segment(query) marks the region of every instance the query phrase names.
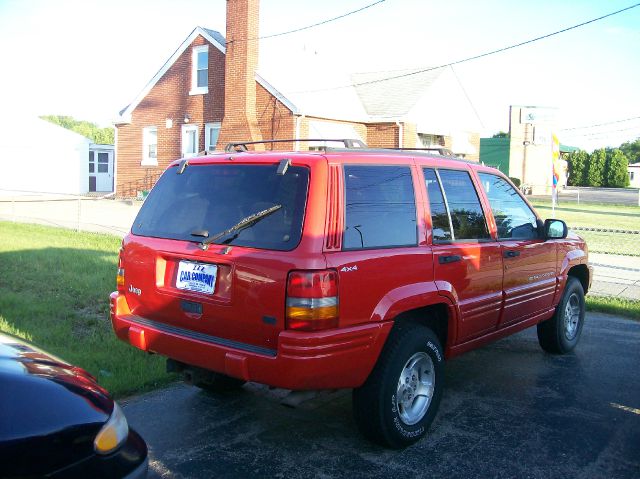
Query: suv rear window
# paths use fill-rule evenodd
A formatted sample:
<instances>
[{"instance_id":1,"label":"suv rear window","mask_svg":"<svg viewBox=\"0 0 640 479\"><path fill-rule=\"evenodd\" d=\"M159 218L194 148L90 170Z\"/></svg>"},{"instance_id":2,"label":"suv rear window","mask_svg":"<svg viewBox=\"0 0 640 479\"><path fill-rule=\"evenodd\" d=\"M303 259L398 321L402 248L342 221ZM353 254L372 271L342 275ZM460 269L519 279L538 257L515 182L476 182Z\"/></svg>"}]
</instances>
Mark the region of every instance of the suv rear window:
<instances>
[{"instance_id":1,"label":"suv rear window","mask_svg":"<svg viewBox=\"0 0 640 479\"><path fill-rule=\"evenodd\" d=\"M209 237L225 231L249 216L281 204L278 210L262 218L250 227L221 237L215 243L226 244L276 250L292 250L300 241L309 180L309 171L307 167L290 166L284 175L277 175L277 165L189 165L180 176L175 168L170 168L161 177L147 198L131 228L134 235L201 242L204 236L196 236L191 233L205 231Z\"/></svg>"}]
</instances>

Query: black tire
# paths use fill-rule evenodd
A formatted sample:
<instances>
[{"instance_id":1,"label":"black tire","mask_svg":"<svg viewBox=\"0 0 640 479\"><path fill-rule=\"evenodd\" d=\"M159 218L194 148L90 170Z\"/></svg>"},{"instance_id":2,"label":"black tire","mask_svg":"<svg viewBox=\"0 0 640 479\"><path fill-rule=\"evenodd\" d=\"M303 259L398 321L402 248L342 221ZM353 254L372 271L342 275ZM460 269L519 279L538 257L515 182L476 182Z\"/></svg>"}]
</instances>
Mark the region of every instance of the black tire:
<instances>
[{"instance_id":1,"label":"black tire","mask_svg":"<svg viewBox=\"0 0 640 479\"><path fill-rule=\"evenodd\" d=\"M413 444L425 435L437 412L443 390L444 370L444 354L438 338L429 328L414 323L406 322L395 325L371 374L362 386L353 390L353 409L355 421L362 434L373 442L392 448L401 448ZM415 394L419 385L426 390L425 395ZM410 365L413 360L417 370L404 368ZM414 378L404 377L405 381L401 382L403 374L408 374ZM419 412L412 415L414 410Z\"/></svg>"},{"instance_id":2,"label":"black tire","mask_svg":"<svg viewBox=\"0 0 640 479\"><path fill-rule=\"evenodd\" d=\"M209 393L218 393L234 391L240 389L246 382L246 381L218 373L211 373L206 375L206 379L199 380L193 382L193 385Z\"/></svg>"},{"instance_id":3,"label":"black tire","mask_svg":"<svg viewBox=\"0 0 640 479\"><path fill-rule=\"evenodd\" d=\"M569 275L562 298L552 318L537 325L537 333L540 346L546 351L553 354L564 354L573 350L578 343L584 323L585 311L585 306L584 291L582 285L579 280Z\"/></svg>"}]
</instances>

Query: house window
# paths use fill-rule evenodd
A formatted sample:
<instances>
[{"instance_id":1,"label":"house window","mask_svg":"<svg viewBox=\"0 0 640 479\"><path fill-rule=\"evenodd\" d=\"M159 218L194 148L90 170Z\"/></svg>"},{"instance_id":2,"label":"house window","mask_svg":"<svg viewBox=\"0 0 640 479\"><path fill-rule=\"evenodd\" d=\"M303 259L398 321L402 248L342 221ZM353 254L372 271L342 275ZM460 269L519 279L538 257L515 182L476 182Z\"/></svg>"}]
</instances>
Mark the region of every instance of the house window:
<instances>
[{"instance_id":1,"label":"house window","mask_svg":"<svg viewBox=\"0 0 640 479\"><path fill-rule=\"evenodd\" d=\"M90 151L89 154L89 173L94 173L95 171L95 158L94 151Z\"/></svg>"},{"instance_id":2,"label":"house window","mask_svg":"<svg viewBox=\"0 0 640 479\"><path fill-rule=\"evenodd\" d=\"M629 177L630 181L633 181L634 179L634 172L629 172Z\"/></svg>"},{"instance_id":3,"label":"house window","mask_svg":"<svg viewBox=\"0 0 640 479\"><path fill-rule=\"evenodd\" d=\"M192 157L197 155L198 151L199 142L198 127L197 125L182 125L182 157L187 158Z\"/></svg>"},{"instance_id":4,"label":"house window","mask_svg":"<svg viewBox=\"0 0 640 479\"><path fill-rule=\"evenodd\" d=\"M419 147L426 148L440 147L445 146L444 137L440 135L427 134L419 133L418 138Z\"/></svg>"},{"instance_id":5,"label":"house window","mask_svg":"<svg viewBox=\"0 0 640 479\"><path fill-rule=\"evenodd\" d=\"M99 152L98 155L98 172L101 173L108 173L109 167L109 154L105 152Z\"/></svg>"},{"instance_id":6,"label":"house window","mask_svg":"<svg viewBox=\"0 0 640 479\"><path fill-rule=\"evenodd\" d=\"M211 151L215 150L219 135L220 131L221 125L220 123L207 123L205 126L205 151Z\"/></svg>"},{"instance_id":7,"label":"house window","mask_svg":"<svg viewBox=\"0 0 640 479\"><path fill-rule=\"evenodd\" d=\"M208 45L194 47L192 53L192 82L190 94L192 95L208 93Z\"/></svg>"},{"instance_id":8,"label":"house window","mask_svg":"<svg viewBox=\"0 0 640 479\"><path fill-rule=\"evenodd\" d=\"M143 150L141 166L157 166L157 127L147 127L143 129Z\"/></svg>"}]
</instances>

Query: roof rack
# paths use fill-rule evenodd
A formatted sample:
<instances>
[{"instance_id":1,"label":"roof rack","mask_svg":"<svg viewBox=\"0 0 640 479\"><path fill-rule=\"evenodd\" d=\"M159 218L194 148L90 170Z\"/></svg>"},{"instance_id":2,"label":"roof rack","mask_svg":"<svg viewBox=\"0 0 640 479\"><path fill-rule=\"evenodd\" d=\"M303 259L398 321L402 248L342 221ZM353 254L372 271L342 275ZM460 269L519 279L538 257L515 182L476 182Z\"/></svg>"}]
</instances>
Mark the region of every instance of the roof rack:
<instances>
[{"instance_id":1,"label":"roof rack","mask_svg":"<svg viewBox=\"0 0 640 479\"><path fill-rule=\"evenodd\" d=\"M276 139L245 142L232 142L227 144L225 148L225 152L241 152L248 151L247 145L283 143L308 142L324 142L341 143L343 147L348 149L359 148L367 148L367 145L359 139L326 139L302 138L300 139Z\"/></svg>"},{"instance_id":2,"label":"roof rack","mask_svg":"<svg viewBox=\"0 0 640 479\"><path fill-rule=\"evenodd\" d=\"M419 151L434 152L442 156L447 156L456 157L456 155L450 150L446 148L442 147L430 147L412 148L408 148L401 147L397 148L388 148L386 149L401 151Z\"/></svg>"}]
</instances>

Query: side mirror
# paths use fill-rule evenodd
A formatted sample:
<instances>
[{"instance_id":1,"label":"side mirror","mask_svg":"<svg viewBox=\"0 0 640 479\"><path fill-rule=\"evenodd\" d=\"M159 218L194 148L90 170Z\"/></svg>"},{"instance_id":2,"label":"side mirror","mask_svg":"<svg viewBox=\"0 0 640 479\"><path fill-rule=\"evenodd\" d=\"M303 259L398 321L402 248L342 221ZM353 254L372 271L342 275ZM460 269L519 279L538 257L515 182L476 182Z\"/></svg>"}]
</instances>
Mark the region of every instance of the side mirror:
<instances>
[{"instance_id":1,"label":"side mirror","mask_svg":"<svg viewBox=\"0 0 640 479\"><path fill-rule=\"evenodd\" d=\"M550 239L562 239L567 237L568 232L568 228L565 222L561 220L555 219L547 219L544 223L544 236L545 240Z\"/></svg>"}]
</instances>

